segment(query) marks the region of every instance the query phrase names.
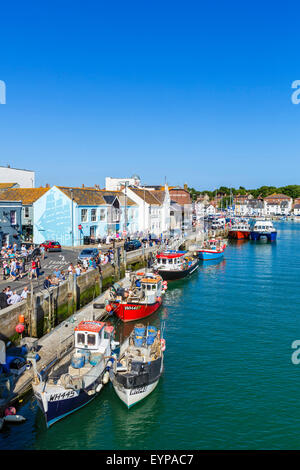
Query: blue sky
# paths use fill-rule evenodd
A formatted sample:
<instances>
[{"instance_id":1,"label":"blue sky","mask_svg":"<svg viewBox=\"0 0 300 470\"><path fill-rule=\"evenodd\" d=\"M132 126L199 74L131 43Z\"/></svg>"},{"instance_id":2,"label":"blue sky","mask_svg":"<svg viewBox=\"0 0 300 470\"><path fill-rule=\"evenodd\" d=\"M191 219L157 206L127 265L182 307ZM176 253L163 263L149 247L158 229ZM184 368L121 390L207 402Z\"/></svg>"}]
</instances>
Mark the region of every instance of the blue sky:
<instances>
[{"instance_id":1,"label":"blue sky","mask_svg":"<svg viewBox=\"0 0 300 470\"><path fill-rule=\"evenodd\" d=\"M295 2L253 2L151 1L37 1L17 2L1 5L0 52L0 80L6 81L6 105L0 105L0 164L36 170L36 185L104 185L105 176L130 176L138 173L146 184L161 184L166 177L169 184L189 185L199 189L213 189L221 185L253 188L262 185L300 184L300 105L291 104L292 82L300 78L299 46L300 42L299 8Z\"/></svg>"}]
</instances>

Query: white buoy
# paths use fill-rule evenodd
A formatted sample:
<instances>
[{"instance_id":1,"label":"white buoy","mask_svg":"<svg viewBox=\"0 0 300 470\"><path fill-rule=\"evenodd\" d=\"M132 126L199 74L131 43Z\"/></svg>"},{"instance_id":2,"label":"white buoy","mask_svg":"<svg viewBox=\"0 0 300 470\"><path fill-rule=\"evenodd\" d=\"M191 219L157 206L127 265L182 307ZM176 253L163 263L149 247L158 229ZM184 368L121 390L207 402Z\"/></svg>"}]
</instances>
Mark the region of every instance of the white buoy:
<instances>
[{"instance_id":1,"label":"white buoy","mask_svg":"<svg viewBox=\"0 0 300 470\"><path fill-rule=\"evenodd\" d=\"M26 418L20 415L8 415L3 418L3 419L5 422L14 423L20 423L25 421L26 419Z\"/></svg>"}]
</instances>

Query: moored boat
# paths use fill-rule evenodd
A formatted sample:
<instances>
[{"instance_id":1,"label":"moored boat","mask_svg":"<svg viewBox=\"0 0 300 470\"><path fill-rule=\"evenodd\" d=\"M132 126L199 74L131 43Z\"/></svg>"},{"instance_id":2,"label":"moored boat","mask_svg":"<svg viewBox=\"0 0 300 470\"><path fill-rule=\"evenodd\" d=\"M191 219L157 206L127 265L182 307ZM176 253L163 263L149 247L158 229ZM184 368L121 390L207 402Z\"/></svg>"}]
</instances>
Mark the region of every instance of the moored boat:
<instances>
[{"instance_id":1,"label":"moored boat","mask_svg":"<svg viewBox=\"0 0 300 470\"><path fill-rule=\"evenodd\" d=\"M228 237L234 239L239 239L237 240L244 239L249 239L251 228L250 229L250 224L247 222L239 221L241 222L235 222L230 229L228 233Z\"/></svg>"},{"instance_id":2,"label":"moored boat","mask_svg":"<svg viewBox=\"0 0 300 470\"><path fill-rule=\"evenodd\" d=\"M220 240L212 239L204 242L201 248L197 249L196 249L199 259L204 260L202 261L209 260L213 260L223 258L226 247L226 243Z\"/></svg>"},{"instance_id":3,"label":"moored boat","mask_svg":"<svg viewBox=\"0 0 300 470\"><path fill-rule=\"evenodd\" d=\"M268 241L276 241L277 235L277 231L271 221L263 219L259 220L256 220L254 224L252 224L250 235L250 239L254 241L258 241L262 238L267 238Z\"/></svg>"},{"instance_id":4,"label":"moored boat","mask_svg":"<svg viewBox=\"0 0 300 470\"><path fill-rule=\"evenodd\" d=\"M32 387L39 406L43 412L45 417L47 428L59 420L79 409L94 399L101 390L104 384L108 382L109 378L108 370L110 365L109 360L113 350L117 344L113 339L114 333L114 328L104 322L92 321L81 321L75 329L75 346L73 350L55 366L47 376L43 377L37 370L35 360L31 359L34 367L35 377Z\"/></svg>"},{"instance_id":5,"label":"moored boat","mask_svg":"<svg viewBox=\"0 0 300 470\"><path fill-rule=\"evenodd\" d=\"M190 255L188 255L186 251L181 251L170 250L159 253L156 257L156 262L153 267L161 276L165 280L174 280L183 278L192 273L198 268L199 261L197 257Z\"/></svg>"},{"instance_id":6,"label":"moored boat","mask_svg":"<svg viewBox=\"0 0 300 470\"><path fill-rule=\"evenodd\" d=\"M162 296L167 288L167 283L163 281L162 277L158 274L141 272L132 275L130 285L126 288L116 285L111 288L110 293L109 306L106 307L107 310L114 312L117 317L124 322L136 321L151 315L159 309L162 304Z\"/></svg>"},{"instance_id":7,"label":"moored boat","mask_svg":"<svg viewBox=\"0 0 300 470\"><path fill-rule=\"evenodd\" d=\"M165 340L161 336L160 330L152 326L145 327L143 324L137 324L131 334L120 347L120 352L118 360L113 362L113 366L110 370L110 379L113 385L115 391L124 404L129 408L149 395L154 390L158 383L163 371L163 358L165 347Z\"/></svg>"}]
</instances>

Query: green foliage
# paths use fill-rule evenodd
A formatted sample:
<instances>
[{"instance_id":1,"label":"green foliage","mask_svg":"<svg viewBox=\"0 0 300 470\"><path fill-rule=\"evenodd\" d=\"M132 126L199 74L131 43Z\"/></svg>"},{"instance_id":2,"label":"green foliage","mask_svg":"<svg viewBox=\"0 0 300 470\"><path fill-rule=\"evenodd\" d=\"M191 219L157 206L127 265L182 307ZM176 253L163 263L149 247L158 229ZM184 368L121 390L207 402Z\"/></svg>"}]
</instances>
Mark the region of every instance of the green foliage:
<instances>
[{"instance_id":1,"label":"green foliage","mask_svg":"<svg viewBox=\"0 0 300 470\"><path fill-rule=\"evenodd\" d=\"M260 197L264 198L274 193L281 194L291 197L294 199L300 197L300 185L288 185L283 187L267 186L262 186L256 189L247 189L240 185L238 189L223 186L213 191L206 190L200 191L193 188L188 188L193 201L194 201L201 195L207 194L211 200L218 194L224 196L222 205L226 207L225 201L227 202L231 194L234 196L238 195L242 195L251 194L255 198Z\"/></svg>"}]
</instances>

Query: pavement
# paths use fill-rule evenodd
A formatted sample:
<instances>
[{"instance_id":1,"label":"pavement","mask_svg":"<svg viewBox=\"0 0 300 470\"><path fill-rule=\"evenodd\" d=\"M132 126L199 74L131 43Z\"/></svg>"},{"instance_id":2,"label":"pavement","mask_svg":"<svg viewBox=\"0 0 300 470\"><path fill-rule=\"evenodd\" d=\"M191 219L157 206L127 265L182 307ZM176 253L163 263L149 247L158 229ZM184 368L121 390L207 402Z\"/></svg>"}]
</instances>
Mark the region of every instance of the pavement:
<instances>
[{"instance_id":1,"label":"pavement","mask_svg":"<svg viewBox=\"0 0 300 470\"><path fill-rule=\"evenodd\" d=\"M41 269L39 279L32 279L33 290L35 291L43 289L43 284L45 277L53 274L54 270L58 268L62 270L66 271L68 267L71 263L77 263L77 258L80 250L74 249L62 249L62 252L55 252L45 253L44 261L40 256L41 265ZM22 279L12 280L3 280L1 275L0 286L0 291L2 291L5 287L10 286L12 291L17 291L18 294L20 294L25 286L27 286L29 291L31 288L31 282L28 276L28 271ZM31 263L27 263L26 270L27 270Z\"/></svg>"}]
</instances>

